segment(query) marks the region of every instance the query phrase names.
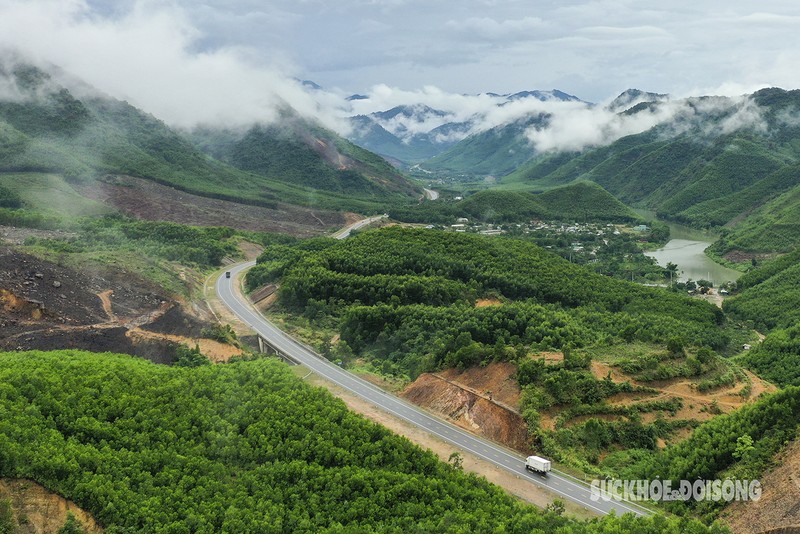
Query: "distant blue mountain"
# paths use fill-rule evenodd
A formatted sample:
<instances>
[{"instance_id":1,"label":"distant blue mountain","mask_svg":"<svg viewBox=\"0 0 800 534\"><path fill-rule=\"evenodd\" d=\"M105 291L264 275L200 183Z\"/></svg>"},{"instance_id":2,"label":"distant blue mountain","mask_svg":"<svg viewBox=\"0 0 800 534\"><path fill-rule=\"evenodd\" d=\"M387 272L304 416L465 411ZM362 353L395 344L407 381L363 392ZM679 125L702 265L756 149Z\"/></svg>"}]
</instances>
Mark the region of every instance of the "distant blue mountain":
<instances>
[{"instance_id":1,"label":"distant blue mountain","mask_svg":"<svg viewBox=\"0 0 800 534\"><path fill-rule=\"evenodd\" d=\"M388 110L352 117L351 122L353 129L349 139L356 144L379 154L396 163L410 165L419 163L444 153L466 138L480 129L478 125L483 123L484 116L477 115L466 121L457 119L449 113L421 103L417 104L396 106ZM545 91L533 90L508 94L484 93L498 100L497 106L530 98L545 102L559 101L572 102L583 102L577 97L559 90ZM513 144L519 148L521 141L516 126L511 126L515 140ZM347 100L367 100L368 96L354 95ZM522 117L515 117L509 121L518 125L520 119L529 120ZM503 128L502 124L495 128Z\"/></svg>"}]
</instances>

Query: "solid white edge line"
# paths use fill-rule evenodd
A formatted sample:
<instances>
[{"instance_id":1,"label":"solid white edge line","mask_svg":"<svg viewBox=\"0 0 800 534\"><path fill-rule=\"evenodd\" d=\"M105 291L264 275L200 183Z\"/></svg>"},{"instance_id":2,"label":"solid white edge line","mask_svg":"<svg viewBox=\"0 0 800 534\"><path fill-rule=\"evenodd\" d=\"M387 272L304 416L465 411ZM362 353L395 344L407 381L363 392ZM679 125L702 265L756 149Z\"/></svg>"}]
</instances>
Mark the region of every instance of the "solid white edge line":
<instances>
[{"instance_id":1,"label":"solid white edge line","mask_svg":"<svg viewBox=\"0 0 800 534\"><path fill-rule=\"evenodd\" d=\"M232 288L228 288L230 297L244 308L251 316L252 321L238 313L233 307L229 305L221 291L224 283L224 278L220 274L215 285L217 295L230 310L259 334L263 335L251 323L260 323L266 330L272 330L286 342L306 351L308 356L314 360L321 366L343 375L345 380L351 380L379 395L388 397L393 401L410 409L418 416L435 425L448 426L465 440L485 445L505 456L506 462L524 462L521 457L517 457L455 426L449 424L445 421L436 419L417 407L408 405L405 401L388 393L323 359L310 348L276 326L255 309L252 302L239 300ZM495 461L484 454L460 443L456 443L446 436L417 422L387 406L377 405L383 410L407 422L439 437L451 445L464 449L496 466L504 469L508 472L518 476L517 470ZM524 479L538 487L558 494L581 506L592 509L604 515L610 513L581 500L577 497L544 484L530 477ZM590 492L591 488L578 479L560 471L552 470L562 477L562 481L572 485L580 492ZM642 510L634 509L634 503L614 499L614 505L636 515L645 516L651 515L652 511L642 507ZM319 371L315 371L326 379L365 400L371 403L375 401L331 376ZM256 261L248 261L227 269L231 272L231 285L242 271L256 264Z\"/></svg>"}]
</instances>

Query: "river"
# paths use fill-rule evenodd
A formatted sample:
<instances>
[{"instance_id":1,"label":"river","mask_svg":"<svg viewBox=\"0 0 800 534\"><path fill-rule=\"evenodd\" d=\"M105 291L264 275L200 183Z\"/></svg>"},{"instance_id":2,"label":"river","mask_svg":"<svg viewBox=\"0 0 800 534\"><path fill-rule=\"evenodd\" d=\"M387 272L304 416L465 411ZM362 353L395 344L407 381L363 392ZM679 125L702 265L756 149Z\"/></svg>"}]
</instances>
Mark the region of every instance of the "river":
<instances>
[{"instance_id":1,"label":"river","mask_svg":"<svg viewBox=\"0 0 800 534\"><path fill-rule=\"evenodd\" d=\"M659 265L666 266L669 261L678 265L679 281L704 279L709 280L716 286L728 281L735 281L741 276L741 272L725 267L715 262L705 255L704 250L716 240L718 236L714 233L699 230L668 221L661 221L670 226L670 241L662 248L649 252L645 252L646 255L655 258ZM655 219L652 211L635 210L649 220Z\"/></svg>"}]
</instances>

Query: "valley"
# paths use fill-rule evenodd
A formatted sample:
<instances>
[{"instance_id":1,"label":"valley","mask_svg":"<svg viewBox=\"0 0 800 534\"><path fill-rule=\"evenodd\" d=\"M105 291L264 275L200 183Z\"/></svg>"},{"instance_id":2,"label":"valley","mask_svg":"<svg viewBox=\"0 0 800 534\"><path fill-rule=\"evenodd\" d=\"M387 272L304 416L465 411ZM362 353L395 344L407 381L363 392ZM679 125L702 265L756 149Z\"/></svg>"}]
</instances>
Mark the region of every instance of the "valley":
<instances>
[{"instance_id":1,"label":"valley","mask_svg":"<svg viewBox=\"0 0 800 534\"><path fill-rule=\"evenodd\" d=\"M680 270L678 280L682 281L693 280L707 280L711 282L718 288L725 283L734 282L741 276L742 272L729 268L714 261L704 252L719 238L717 234L701 231L675 223L666 222L669 228L670 241L662 248L647 252L644 254L655 259L659 265L665 267L670 263L678 265ZM643 213L641 209L637 212Z\"/></svg>"},{"instance_id":2,"label":"valley","mask_svg":"<svg viewBox=\"0 0 800 534\"><path fill-rule=\"evenodd\" d=\"M784 479L794 477L800 395L798 268L799 92L765 88L741 97L672 97L632 89L601 105L557 90L459 96L476 105L471 115L417 103L324 121L293 100L281 102L272 118L236 125L174 126L132 105L45 67L2 57L0 68L0 478L0 527L25 529L25 516L52 529L75 520L87 531L130 532L550 531L577 532L751 532L747 514L764 518L763 530L798 526L792 505L800 496ZM596 501L587 483L592 480L689 480L762 479L766 503ZM525 455L545 455L555 467L546 478L525 472ZM602 123L595 135L563 126L576 117ZM264 341L292 363L264 354Z\"/></svg>"}]
</instances>

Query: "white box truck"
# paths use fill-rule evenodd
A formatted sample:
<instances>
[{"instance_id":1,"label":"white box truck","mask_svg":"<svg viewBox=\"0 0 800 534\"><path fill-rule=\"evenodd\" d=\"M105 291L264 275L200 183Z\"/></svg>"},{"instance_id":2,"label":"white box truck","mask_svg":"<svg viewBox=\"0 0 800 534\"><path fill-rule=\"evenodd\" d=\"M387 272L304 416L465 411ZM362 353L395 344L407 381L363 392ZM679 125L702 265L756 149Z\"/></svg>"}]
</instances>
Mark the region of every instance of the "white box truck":
<instances>
[{"instance_id":1,"label":"white box truck","mask_svg":"<svg viewBox=\"0 0 800 534\"><path fill-rule=\"evenodd\" d=\"M530 470L540 474L547 474L551 469L551 462L544 458L537 456L528 456L526 460L525 466L527 470Z\"/></svg>"}]
</instances>

